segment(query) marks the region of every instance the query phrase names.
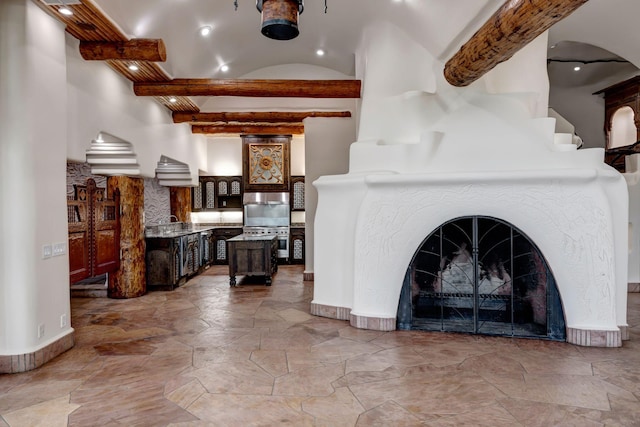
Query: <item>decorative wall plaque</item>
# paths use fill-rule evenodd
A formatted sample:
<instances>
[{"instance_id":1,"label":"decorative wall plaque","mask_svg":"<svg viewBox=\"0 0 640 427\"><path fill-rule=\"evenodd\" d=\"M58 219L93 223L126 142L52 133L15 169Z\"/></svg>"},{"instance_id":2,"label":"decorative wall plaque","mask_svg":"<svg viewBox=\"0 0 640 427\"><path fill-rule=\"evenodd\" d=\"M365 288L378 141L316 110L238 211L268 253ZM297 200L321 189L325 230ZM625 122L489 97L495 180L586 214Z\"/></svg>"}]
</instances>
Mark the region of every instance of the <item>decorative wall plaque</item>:
<instances>
[{"instance_id":1,"label":"decorative wall plaque","mask_svg":"<svg viewBox=\"0 0 640 427\"><path fill-rule=\"evenodd\" d=\"M245 191L289 191L290 171L290 135L267 136L257 135L243 136L243 171Z\"/></svg>"}]
</instances>

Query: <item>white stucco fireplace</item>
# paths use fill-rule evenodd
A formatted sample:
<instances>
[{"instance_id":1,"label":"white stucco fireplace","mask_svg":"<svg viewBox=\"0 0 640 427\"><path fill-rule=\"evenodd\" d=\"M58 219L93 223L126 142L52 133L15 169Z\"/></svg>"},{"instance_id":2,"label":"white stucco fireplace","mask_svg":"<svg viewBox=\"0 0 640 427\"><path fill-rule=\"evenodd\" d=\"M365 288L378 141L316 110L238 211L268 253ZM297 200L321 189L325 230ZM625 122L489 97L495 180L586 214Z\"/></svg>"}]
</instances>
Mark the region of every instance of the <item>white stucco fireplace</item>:
<instances>
[{"instance_id":1,"label":"white stucco fireplace","mask_svg":"<svg viewBox=\"0 0 640 427\"><path fill-rule=\"evenodd\" d=\"M313 183L319 193L315 224L315 284L311 312L316 315L348 320L354 327L379 330L396 330L400 294L409 265L424 239L441 225L456 218L479 216L494 218L517 227L538 247L554 278L561 299L568 342L581 345L615 347L627 338L626 321L628 191L623 176L605 164L603 149L577 150L570 135L555 134L555 120L546 117L546 98L539 96L545 89L546 71L541 64L539 78L518 82L528 88L507 85L501 93L490 76L469 88L453 89L441 77L442 64L425 49L394 28L377 29L364 40L359 62L366 65L358 140L351 145L349 174L322 177ZM499 71L501 83L512 81L522 63L531 64L546 47L545 37ZM411 67L412 71L399 80L396 74Z\"/></svg>"}]
</instances>

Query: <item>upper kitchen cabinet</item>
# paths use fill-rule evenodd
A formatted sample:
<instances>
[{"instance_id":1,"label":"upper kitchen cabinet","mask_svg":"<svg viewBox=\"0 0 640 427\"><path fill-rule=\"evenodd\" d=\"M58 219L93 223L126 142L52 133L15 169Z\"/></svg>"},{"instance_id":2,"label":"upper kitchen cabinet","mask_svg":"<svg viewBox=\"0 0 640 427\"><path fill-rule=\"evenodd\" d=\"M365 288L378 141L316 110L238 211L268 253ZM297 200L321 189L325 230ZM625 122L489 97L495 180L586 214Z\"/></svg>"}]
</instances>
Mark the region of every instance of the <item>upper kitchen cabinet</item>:
<instances>
[{"instance_id":1,"label":"upper kitchen cabinet","mask_svg":"<svg viewBox=\"0 0 640 427\"><path fill-rule=\"evenodd\" d=\"M196 212L200 211L224 209L242 209L242 177L238 176L232 176L228 177L222 176L201 176L199 180L199 185L193 188L192 201L192 211Z\"/></svg>"},{"instance_id":2,"label":"upper kitchen cabinet","mask_svg":"<svg viewBox=\"0 0 640 427\"><path fill-rule=\"evenodd\" d=\"M290 188L290 151L291 135L243 135L243 169L244 191L267 192L288 192Z\"/></svg>"}]
</instances>

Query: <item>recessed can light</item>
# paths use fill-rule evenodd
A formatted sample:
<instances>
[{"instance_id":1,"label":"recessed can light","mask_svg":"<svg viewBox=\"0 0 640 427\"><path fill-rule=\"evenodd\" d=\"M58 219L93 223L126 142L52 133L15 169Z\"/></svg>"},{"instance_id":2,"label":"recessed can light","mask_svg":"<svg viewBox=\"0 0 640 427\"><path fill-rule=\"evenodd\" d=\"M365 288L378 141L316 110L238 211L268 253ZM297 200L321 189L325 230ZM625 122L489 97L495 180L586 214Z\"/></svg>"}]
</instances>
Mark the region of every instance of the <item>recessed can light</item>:
<instances>
[{"instance_id":1,"label":"recessed can light","mask_svg":"<svg viewBox=\"0 0 640 427\"><path fill-rule=\"evenodd\" d=\"M319 56L324 56L325 52L323 49L319 49L316 51L316 55Z\"/></svg>"},{"instance_id":2,"label":"recessed can light","mask_svg":"<svg viewBox=\"0 0 640 427\"><path fill-rule=\"evenodd\" d=\"M229 70L229 66L225 64L221 66L220 69L223 72L227 72Z\"/></svg>"},{"instance_id":3,"label":"recessed can light","mask_svg":"<svg viewBox=\"0 0 640 427\"><path fill-rule=\"evenodd\" d=\"M132 64L128 66L128 69L132 71L137 71L139 68L136 64Z\"/></svg>"},{"instance_id":4,"label":"recessed can light","mask_svg":"<svg viewBox=\"0 0 640 427\"><path fill-rule=\"evenodd\" d=\"M204 36L208 36L211 32L212 31L212 27L207 25L200 28L199 31L200 35L204 37Z\"/></svg>"},{"instance_id":5,"label":"recessed can light","mask_svg":"<svg viewBox=\"0 0 640 427\"><path fill-rule=\"evenodd\" d=\"M173 97L169 98L169 100L172 104L173 103L177 102L177 98Z\"/></svg>"},{"instance_id":6,"label":"recessed can light","mask_svg":"<svg viewBox=\"0 0 640 427\"><path fill-rule=\"evenodd\" d=\"M73 13L69 8L65 7L62 7L58 9L59 12L64 15L69 16L73 15Z\"/></svg>"},{"instance_id":7,"label":"recessed can light","mask_svg":"<svg viewBox=\"0 0 640 427\"><path fill-rule=\"evenodd\" d=\"M580 66L576 66L572 69L575 71L580 71L581 69L581 67Z\"/></svg>"}]
</instances>

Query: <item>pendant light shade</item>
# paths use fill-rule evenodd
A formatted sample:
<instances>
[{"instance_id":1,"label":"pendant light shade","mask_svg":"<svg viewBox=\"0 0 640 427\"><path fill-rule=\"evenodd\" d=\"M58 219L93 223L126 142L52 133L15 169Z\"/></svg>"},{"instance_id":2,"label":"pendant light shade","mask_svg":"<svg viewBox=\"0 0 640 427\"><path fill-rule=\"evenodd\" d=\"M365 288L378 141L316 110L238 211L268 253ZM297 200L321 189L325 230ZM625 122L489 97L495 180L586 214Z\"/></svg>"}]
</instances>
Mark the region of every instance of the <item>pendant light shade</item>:
<instances>
[{"instance_id":1,"label":"pendant light shade","mask_svg":"<svg viewBox=\"0 0 640 427\"><path fill-rule=\"evenodd\" d=\"M299 36L298 23L298 16L303 12L304 8L303 0L256 0L256 8L261 12L262 20L261 33L267 37L277 40L289 40Z\"/></svg>"}]
</instances>

